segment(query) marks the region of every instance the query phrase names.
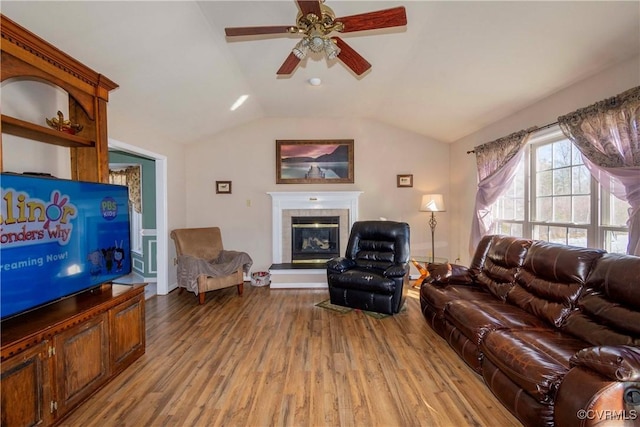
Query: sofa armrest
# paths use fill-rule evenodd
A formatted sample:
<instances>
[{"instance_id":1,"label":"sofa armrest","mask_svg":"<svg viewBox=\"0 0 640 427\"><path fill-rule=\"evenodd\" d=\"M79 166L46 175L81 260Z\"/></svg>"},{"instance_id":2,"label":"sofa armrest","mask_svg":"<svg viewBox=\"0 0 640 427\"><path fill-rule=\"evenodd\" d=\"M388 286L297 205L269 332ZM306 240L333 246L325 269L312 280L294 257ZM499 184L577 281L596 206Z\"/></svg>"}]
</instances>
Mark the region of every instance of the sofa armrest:
<instances>
[{"instance_id":1,"label":"sofa armrest","mask_svg":"<svg viewBox=\"0 0 640 427\"><path fill-rule=\"evenodd\" d=\"M572 367L581 367L592 370L612 381L636 381L640 380L640 348L631 346L621 345L617 346L599 346L586 348L579 351L571 357L570 362Z\"/></svg>"},{"instance_id":2,"label":"sofa armrest","mask_svg":"<svg viewBox=\"0 0 640 427\"><path fill-rule=\"evenodd\" d=\"M430 283L441 284L472 285L474 284L473 273L468 267L456 264L445 263L443 264L430 264L426 267L430 274Z\"/></svg>"},{"instance_id":3,"label":"sofa armrest","mask_svg":"<svg viewBox=\"0 0 640 427\"><path fill-rule=\"evenodd\" d=\"M384 277L393 278L402 277L409 272L409 263L400 263L399 264L395 264L387 268L383 273Z\"/></svg>"},{"instance_id":4,"label":"sofa armrest","mask_svg":"<svg viewBox=\"0 0 640 427\"><path fill-rule=\"evenodd\" d=\"M336 257L327 261L327 270L333 273L342 273L352 268L356 265L355 261L351 259L343 257Z\"/></svg>"},{"instance_id":5,"label":"sofa armrest","mask_svg":"<svg viewBox=\"0 0 640 427\"><path fill-rule=\"evenodd\" d=\"M556 426L573 427L635 426L640 415L637 409L637 391L640 383L633 381L622 381L608 379L596 371L587 367L579 366L574 366L566 374L561 381L556 395L553 419Z\"/></svg>"}]
</instances>

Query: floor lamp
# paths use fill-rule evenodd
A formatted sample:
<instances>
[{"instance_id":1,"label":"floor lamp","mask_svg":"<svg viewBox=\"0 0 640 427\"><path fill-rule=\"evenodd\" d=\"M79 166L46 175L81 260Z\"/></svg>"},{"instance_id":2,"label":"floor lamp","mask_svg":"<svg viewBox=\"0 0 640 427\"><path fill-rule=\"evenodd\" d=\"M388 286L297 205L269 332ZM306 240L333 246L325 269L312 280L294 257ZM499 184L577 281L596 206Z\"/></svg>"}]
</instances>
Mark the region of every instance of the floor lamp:
<instances>
[{"instance_id":1,"label":"floor lamp","mask_svg":"<svg viewBox=\"0 0 640 427\"><path fill-rule=\"evenodd\" d=\"M422 196L422 199L420 207L420 211L431 212L431 217L429 221L429 225L431 230L432 252L431 253L431 263L435 263L435 240L434 236L437 223L435 216L435 212L441 212L445 211L445 207L442 194L427 194Z\"/></svg>"}]
</instances>

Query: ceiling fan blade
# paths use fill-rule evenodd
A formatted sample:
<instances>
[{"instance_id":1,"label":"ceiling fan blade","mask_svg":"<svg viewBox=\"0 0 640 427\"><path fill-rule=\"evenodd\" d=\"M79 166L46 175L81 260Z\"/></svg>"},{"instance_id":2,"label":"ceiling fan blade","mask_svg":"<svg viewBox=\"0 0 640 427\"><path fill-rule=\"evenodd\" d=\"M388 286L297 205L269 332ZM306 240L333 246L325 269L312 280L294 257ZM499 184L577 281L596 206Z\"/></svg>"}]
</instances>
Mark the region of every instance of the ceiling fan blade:
<instances>
[{"instance_id":1,"label":"ceiling fan blade","mask_svg":"<svg viewBox=\"0 0 640 427\"><path fill-rule=\"evenodd\" d=\"M261 26L259 27L237 27L225 28L225 32L226 36L247 36L252 35L275 34L287 34L290 27L292 26Z\"/></svg>"},{"instance_id":2,"label":"ceiling fan blade","mask_svg":"<svg viewBox=\"0 0 640 427\"><path fill-rule=\"evenodd\" d=\"M340 52L337 57L339 59L353 71L356 75L360 75L367 71L367 70L371 68L371 64L367 61L359 54L345 42L341 38L337 37L332 37L336 42L337 46L340 48Z\"/></svg>"},{"instance_id":3,"label":"ceiling fan blade","mask_svg":"<svg viewBox=\"0 0 640 427\"><path fill-rule=\"evenodd\" d=\"M337 22L342 22L344 26L343 33L400 26L407 25L406 11L404 6L394 8L355 15L348 16L334 19Z\"/></svg>"},{"instance_id":4,"label":"ceiling fan blade","mask_svg":"<svg viewBox=\"0 0 640 427\"><path fill-rule=\"evenodd\" d=\"M312 13L318 17L322 17L322 14L320 4L320 0L296 0L298 4L303 16L305 16Z\"/></svg>"},{"instance_id":5,"label":"ceiling fan blade","mask_svg":"<svg viewBox=\"0 0 640 427\"><path fill-rule=\"evenodd\" d=\"M292 73L300 62L300 59L296 57L293 53L290 53L280 68L277 72L278 75L287 75Z\"/></svg>"}]
</instances>

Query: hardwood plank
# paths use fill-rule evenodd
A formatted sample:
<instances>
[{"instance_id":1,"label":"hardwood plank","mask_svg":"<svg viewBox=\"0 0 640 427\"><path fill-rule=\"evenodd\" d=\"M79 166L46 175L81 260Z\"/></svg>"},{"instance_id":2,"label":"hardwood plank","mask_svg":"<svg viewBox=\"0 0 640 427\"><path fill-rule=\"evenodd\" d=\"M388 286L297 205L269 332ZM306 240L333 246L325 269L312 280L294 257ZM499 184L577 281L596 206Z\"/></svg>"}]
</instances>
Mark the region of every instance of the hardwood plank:
<instances>
[{"instance_id":1,"label":"hardwood plank","mask_svg":"<svg viewBox=\"0 0 640 427\"><path fill-rule=\"evenodd\" d=\"M428 327L420 311L417 290L410 290L406 310L392 317L377 319L358 311L342 314L314 306L329 297L326 290L273 290L248 286L241 298L233 288L209 292L204 306L190 293L157 296L146 301L147 350L145 355L124 371L61 423L66 426L88 425L213 426L217 425L286 426L496 426L520 426L519 422L505 409L484 385L481 378L465 365L441 338Z\"/></svg>"}]
</instances>

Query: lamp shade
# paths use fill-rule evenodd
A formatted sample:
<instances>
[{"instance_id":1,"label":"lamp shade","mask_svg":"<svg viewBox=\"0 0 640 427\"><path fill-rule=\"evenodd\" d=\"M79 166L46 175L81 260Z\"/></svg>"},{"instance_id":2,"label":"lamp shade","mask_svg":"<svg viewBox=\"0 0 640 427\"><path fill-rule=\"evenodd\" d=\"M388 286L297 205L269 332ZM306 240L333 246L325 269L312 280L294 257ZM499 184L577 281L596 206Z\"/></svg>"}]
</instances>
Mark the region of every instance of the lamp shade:
<instances>
[{"instance_id":1,"label":"lamp shade","mask_svg":"<svg viewBox=\"0 0 640 427\"><path fill-rule=\"evenodd\" d=\"M436 212L445 211L446 209L444 204L443 195L441 194L427 194L422 196L422 199L420 207L420 211Z\"/></svg>"}]
</instances>

